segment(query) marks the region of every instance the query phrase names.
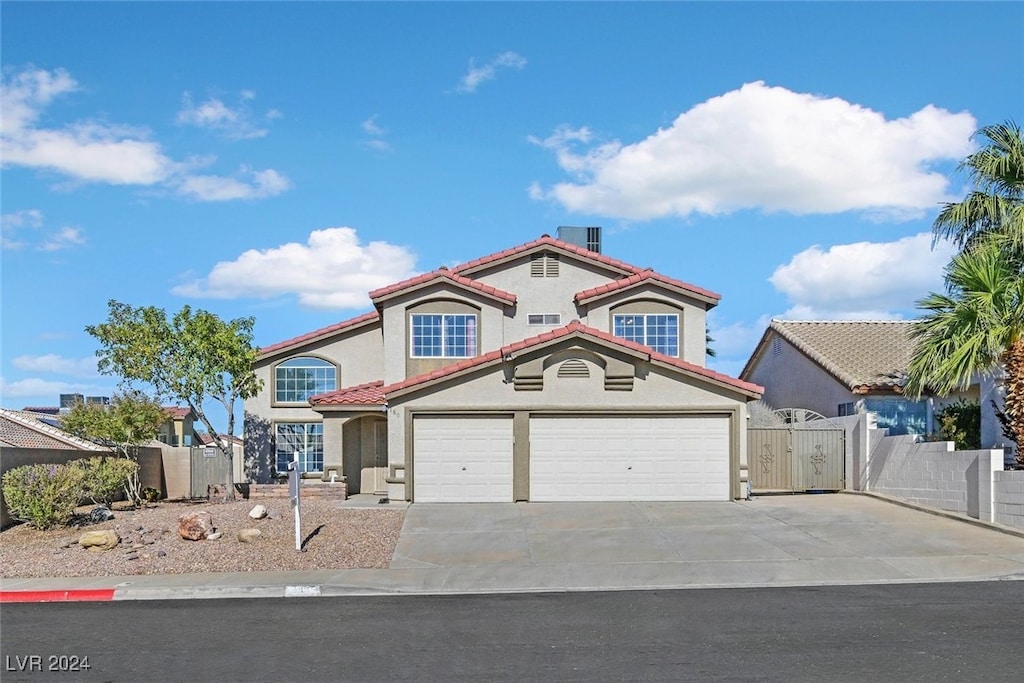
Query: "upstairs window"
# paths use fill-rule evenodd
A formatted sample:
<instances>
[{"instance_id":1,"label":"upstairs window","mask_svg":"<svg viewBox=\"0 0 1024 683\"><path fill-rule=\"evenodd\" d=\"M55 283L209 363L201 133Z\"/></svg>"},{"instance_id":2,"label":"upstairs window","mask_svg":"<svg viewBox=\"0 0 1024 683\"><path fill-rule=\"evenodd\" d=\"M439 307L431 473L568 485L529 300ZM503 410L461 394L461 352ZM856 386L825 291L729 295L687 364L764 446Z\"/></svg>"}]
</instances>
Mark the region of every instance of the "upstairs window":
<instances>
[{"instance_id":1,"label":"upstairs window","mask_svg":"<svg viewBox=\"0 0 1024 683\"><path fill-rule=\"evenodd\" d=\"M560 324L560 314L528 314L528 325L534 326L536 325L555 326Z\"/></svg>"},{"instance_id":2,"label":"upstairs window","mask_svg":"<svg viewBox=\"0 0 1024 683\"><path fill-rule=\"evenodd\" d=\"M286 360L275 367L275 402L305 404L310 396L335 390L337 386L337 368L331 363L321 359L309 357L301 357Z\"/></svg>"},{"instance_id":3,"label":"upstairs window","mask_svg":"<svg viewBox=\"0 0 1024 683\"><path fill-rule=\"evenodd\" d=\"M418 358L440 357L447 358L467 358L477 355L477 316L472 314L416 314L411 316L412 335L411 340L411 356Z\"/></svg>"},{"instance_id":4,"label":"upstairs window","mask_svg":"<svg viewBox=\"0 0 1024 683\"><path fill-rule=\"evenodd\" d=\"M673 357L679 357L679 334L678 315L672 314L629 314L627 315L615 315L613 319L614 335L649 347L659 353Z\"/></svg>"}]
</instances>

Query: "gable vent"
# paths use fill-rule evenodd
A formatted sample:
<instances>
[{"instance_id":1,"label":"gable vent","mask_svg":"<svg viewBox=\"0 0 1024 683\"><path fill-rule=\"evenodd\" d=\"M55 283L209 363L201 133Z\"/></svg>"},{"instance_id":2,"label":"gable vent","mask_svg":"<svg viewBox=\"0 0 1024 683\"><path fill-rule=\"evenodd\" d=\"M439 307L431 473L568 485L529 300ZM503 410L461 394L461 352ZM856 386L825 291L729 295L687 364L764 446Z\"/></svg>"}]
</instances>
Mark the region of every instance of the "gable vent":
<instances>
[{"instance_id":1,"label":"gable vent","mask_svg":"<svg viewBox=\"0 0 1024 683\"><path fill-rule=\"evenodd\" d=\"M587 365L584 361L577 359L571 359L564 362L560 365L557 373L557 377L562 378L590 378L589 369Z\"/></svg>"},{"instance_id":2,"label":"gable vent","mask_svg":"<svg viewBox=\"0 0 1024 683\"><path fill-rule=\"evenodd\" d=\"M559 254L542 253L540 254L535 254L531 256L530 271L531 277L558 277L559 273Z\"/></svg>"}]
</instances>

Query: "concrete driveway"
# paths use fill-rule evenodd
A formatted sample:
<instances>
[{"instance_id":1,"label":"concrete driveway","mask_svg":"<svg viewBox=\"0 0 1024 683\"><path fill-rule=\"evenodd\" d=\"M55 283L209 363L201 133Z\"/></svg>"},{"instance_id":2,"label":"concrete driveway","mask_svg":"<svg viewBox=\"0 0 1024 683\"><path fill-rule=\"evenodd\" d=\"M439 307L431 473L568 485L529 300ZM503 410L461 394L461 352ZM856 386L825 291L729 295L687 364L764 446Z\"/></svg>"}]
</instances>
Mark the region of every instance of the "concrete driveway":
<instances>
[{"instance_id":1,"label":"concrete driveway","mask_svg":"<svg viewBox=\"0 0 1024 683\"><path fill-rule=\"evenodd\" d=\"M769 497L734 503L529 503L507 504L411 504L388 574L426 580L424 589L465 592L832 584L1002 579L1024 579L1024 538L863 496L837 494Z\"/></svg>"}]
</instances>

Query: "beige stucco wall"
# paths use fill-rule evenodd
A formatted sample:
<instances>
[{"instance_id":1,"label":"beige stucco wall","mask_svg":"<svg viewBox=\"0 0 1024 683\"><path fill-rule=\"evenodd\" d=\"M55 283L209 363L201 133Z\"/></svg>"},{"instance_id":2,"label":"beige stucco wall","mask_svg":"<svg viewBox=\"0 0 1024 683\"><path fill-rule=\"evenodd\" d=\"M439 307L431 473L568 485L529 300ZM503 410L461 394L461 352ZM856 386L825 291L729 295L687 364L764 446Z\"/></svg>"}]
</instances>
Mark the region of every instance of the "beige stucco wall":
<instances>
[{"instance_id":1,"label":"beige stucco wall","mask_svg":"<svg viewBox=\"0 0 1024 683\"><path fill-rule=\"evenodd\" d=\"M573 299L574 294L612 281L620 276L606 269L572 260L565 256L560 259L558 277L531 277L530 272L530 257L527 255L473 275L474 280L517 295L517 304L514 317L506 318L501 345L507 344L534 336L577 319L586 324L591 324L584 313L578 309ZM528 325L528 316L532 314L558 314L562 317L558 326Z\"/></svg>"},{"instance_id":2,"label":"beige stucco wall","mask_svg":"<svg viewBox=\"0 0 1024 683\"><path fill-rule=\"evenodd\" d=\"M779 345L779 354L773 352L773 341L769 339L763 354L756 365L745 379L766 388L762 399L774 409L799 408L812 410L828 417L837 416L839 404L857 401L861 396L855 394L781 337L777 337Z\"/></svg>"}]
</instances>

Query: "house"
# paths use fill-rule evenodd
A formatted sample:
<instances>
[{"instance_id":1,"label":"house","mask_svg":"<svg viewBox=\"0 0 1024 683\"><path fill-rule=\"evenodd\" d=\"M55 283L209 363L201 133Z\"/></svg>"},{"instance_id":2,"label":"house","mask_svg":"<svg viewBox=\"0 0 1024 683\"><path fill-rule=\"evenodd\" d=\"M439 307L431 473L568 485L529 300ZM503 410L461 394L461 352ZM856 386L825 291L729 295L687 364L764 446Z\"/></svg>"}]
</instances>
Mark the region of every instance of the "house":
<instances>
[{"instance_id":1,"label":"house","mask_svg":"<svg viewBox=\"0 0 1024 683\"><path fill-rule=\"evenodd\" d=\"M374 311L262 348L254 367L265 386L261 394L245 402L245 457L249 479L259 482L276 480L297 456L305 477L345 478L350 491L386 495L395 500L483 502L597 500L729 500L745 493L745 403L760 398L762 387L706 369L705 324L707 311L719 303L720 295L648 269L639 268L600 253L600 228L560 230L561 239L547 236L449 268L445 267L369 292Z\"/></svg>"},{"instance_id":2,"label":"house","mask_svg":"<svg viewBox=\"0 0 1024 683\"><path fill-rule=\"evenodd\" d=\"M904 395L909 364L914 346L910 334L912 321L794 321L772 320L740 375L740 379L765 386L763 400L775 409L798 408L813 410L828 418L868 412L877 414L877 427L889 430L890 435L935 434L934 413L944 405L962 398L975 402L979 401L979 389L977 385L962 393L940 397L927 394L916 400Z\"/></svg>"},{"instance_id":3,"label":"house","mask_svg":"<svg viewBox=\"0 0 1024 683\"><path fill-rule=\"evenodd\" d=\"M27 409L20 411L5 409L0 409L0 447L18 449L38 449L84 451L96 452L98 454L110 454L110 449L62 430L58 416L51 413Z\"/></svg>"},{"instance_id":4,"label":"house","mask_svg":"<svg viewBox=\"0 0 1024 683\"><path fill-rule=\"evenodd\" d=\"M199 445L194 428L194 424L196 417L195 413L189 407L165 406L163 407L168 419L160 426L157 438L160 442L174 447Z\"/></svg>"}]
</instances>

